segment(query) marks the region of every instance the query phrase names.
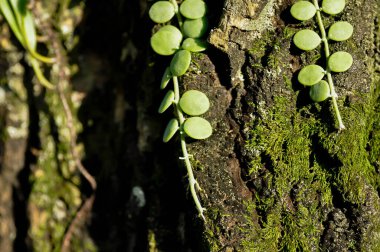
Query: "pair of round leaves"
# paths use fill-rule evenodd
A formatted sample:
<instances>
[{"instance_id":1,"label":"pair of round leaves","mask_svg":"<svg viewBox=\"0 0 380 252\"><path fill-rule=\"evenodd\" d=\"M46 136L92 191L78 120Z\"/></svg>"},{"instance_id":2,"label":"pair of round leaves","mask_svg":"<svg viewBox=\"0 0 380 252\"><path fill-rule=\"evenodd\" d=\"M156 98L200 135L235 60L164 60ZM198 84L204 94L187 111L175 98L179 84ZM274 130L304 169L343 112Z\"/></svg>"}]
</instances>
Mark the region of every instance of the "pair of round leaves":
<instances>
[{"instance_id":1,"label":"pair of round leaves","mask_svg":"<svg viewBox=\"0 0 380 252\"><path fill-rule=\"evenodd\" d=\"M309 65L300 70L298 77L298 81L302 84L308 86L312 86L316 84L321 81L324 76L326 72L321 66L317 65ZM348 53L343 51L339 51L332 54L329 58L327 64L330 71L335 72L343 72L348 70L352 66L353 60L352 56Z\"/></svg>"},{"instance_id":2,"label":"pair of round leaves","mask_svg":"<svg viewBox=\"0 0 380 252\"><path fill-rule=\"evenodd\" d=\"M192 117L187 119L186 119L183 125L183 130L186 134L188 136L194 139L200 140L208 138L212 133L212 127L208 121L200 117ZM163 142L168 142L175 134L179 129L179 123L177 119L173 118L169 122L164 132L163 138Z\"/></svg>"},{"instance_id":3,"label":"pair of round leaves","mask_svg":"<svg viewBox=\"0 0 380 252\"><path fill-rule=\"evenodd\" d=\"M317 33L312 30L304 29L305 30L298 31L293 38L294 44L300 49L307 51L315 49L321 42L321 38ZM328 38L335 41L343 41L349 39L352 35L353 31L353 27L350 23L343 21L335 23L330 27L328 34Z\"/></svg>"},{"instance_id":4,"label":"pair of round leaves","mask_svg":"<svg viewBox=\"0 0 380 252\"><path fill-rule=\"evenodd\" d=\"M207 30L208 24L206 16L205 16L207 9L205 2L201 0L185 0L180 6L180 11L183 16L187 18L184 22L182 29L185 36L191 38L199 38L203 36Z\"/></svg>"},{"instance_id":5,"label":"pair of round leaves","mask_svg":"<svg viewBox=\"0 0 380 252\"><path fill-rule=\"evenodd\" d=\"M205 113L209 108L209 101L206 95L200 91L194 90L189 90L184 93L179 101L179 105L182 111L187 114L193 116L197 116ZM183 129L186 134L190 137L194 139L204 139L209 137L212 133L212 128L209 122L203 118L197 117L190 117L184 122ZM172 138L179 128L179 124L177 119L173 119L169 121L163 136L163 142L168 142ZM174 93L171 89L166 95L163 100L159 108L159 113L162 113L173 104L175 96L174 97Z\"/></svg>"},{"instance_id":6,"label":"pair of round leaves","mask_svg":"<svg viewBox=\"0 0 380 252\"><path fill-rule=\"evenodd\" d=\"M301 21L305 21L311 19L316 13L317 9L316 9L315 5L308 1L298 1L292 6L290 11L292 16L296 19ZM333 15L340 14L338 13L342 12L345 6L345 0L323 0L322 3L322 11L328 14Z\"/></svg>"},{"instance_id":7,"label":"pair of round leaves","mask_svg":"<svg viewBox=\"0 0 380 252\"><path fill-rule=\"evenodd\" d=\"M180 30L174 26L170 25L166 25L161 28L152 36L150 41L151 45L151 46L156 53L165 56L174 54L180 47L183 36Z\"/></svg>"},{"instance_id":8,"label":"pair of round leaves","mask_svg":"<svg viewBox=\"0 0 380 252\"><path fill-rule=\"evenodd\" d=\"M152 5L149 11L149 16L154 22L159 23L163 23L167 22L171 20L175 14L175 7L171 2L167 1L158 1ZM198 19L204 17L206 13L207 9L205 2L201 0L185 0L180 7L180 11L183 16L189 19Z\"/></svg>"},{"instance_id":9,"label":"pair of round leaves","mask_svg":"<svg viewBox=\"0 0 380 252\"><path fill-rule=\"evenodd\" d=\"M158 1L152 5L149 11L149 16L151 20L157 23L165 23L171 20L175 14L175 8L173 4L171 2L167 1Z\"/></svg>"}]
</instances>

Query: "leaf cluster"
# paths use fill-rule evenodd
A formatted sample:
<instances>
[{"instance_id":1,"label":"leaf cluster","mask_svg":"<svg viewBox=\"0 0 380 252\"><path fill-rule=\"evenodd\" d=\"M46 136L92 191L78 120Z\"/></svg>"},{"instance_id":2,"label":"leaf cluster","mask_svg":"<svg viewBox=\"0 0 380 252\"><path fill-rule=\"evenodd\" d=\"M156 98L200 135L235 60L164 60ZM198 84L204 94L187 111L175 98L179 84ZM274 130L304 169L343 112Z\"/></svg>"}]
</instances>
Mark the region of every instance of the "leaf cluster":
<instances>
[{"instance_id":1,"label":"leaf cluster","mask_svg":"<svg viewBox=\"0 0 380 252\"><path fill-rule=\"evenodd\" d=\"M207 6L203 0L185 0L179 7L175 4L169 1L158 1L153 4L149 11L150 19L159 24L164 24L151 38L151 48L158 54L166 56L173 55L170 65L166 69L162 78L161 85L161 89L165 89L169 83L171 79L176 78L185 74L189 67L191 62L191 52L200 52L205 50L207 45L205 41L201 39L207 30L207 17L206 19ZM179 115L169 121L163 136L163 141L167 142L179 131L194 139L204 139L209 137L212 133L212 128L209 122L199 116L208 111L209 107L209 100L205 94L197 90L191 90L187 91L177 100L175 90L169 90L166 94L158 110L159 113L163 113L173 104L179 112L191 116L182 122ZM164 23L170 22L175 15L179 18L180 29L173 25Z\"/></svg>"},{"instance_id":2,"label":"leaf cluster","mask_svg":"<svg viewBox=\"0 0 380 252\"><path fill-rule=\"evenodd\" d=\"M326 55L327 59L327 70L317 65L310 65L305 67L299 72L298 81L305 86L310 86L310 96L313 101L319 102L331 97L332 93L329 83L323 80L326 73L333 72L342 72L346 71L351 67L353 60L351 54L343 51L333 53L332 55ZM294 35L293 40L294 44L301 50L308 51L315 49L323 42L328 43L329 40L341 42L349 39L353 33L353 26L349 23L345 21L339 21L330 26L326 37L326 32L322 30L322 39L314 30L306 29L299 31ZM312 18L321 11L329 15L335 15L340 13L344 10L345 4L345 0L322 0L322 9L319 9L312 3L308 1L298 1L292 6L290 11L292 16L297 20L304 21L308 20Z\"/></svg>"}]
</instances>

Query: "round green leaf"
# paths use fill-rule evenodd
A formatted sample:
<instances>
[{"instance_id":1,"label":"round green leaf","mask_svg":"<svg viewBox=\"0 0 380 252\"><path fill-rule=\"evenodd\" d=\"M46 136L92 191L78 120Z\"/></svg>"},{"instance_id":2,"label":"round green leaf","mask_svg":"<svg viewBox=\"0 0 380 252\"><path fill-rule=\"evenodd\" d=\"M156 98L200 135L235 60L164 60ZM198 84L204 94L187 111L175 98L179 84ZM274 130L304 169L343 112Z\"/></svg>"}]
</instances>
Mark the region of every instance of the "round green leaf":
<instances>
[{"instance_id":1,"label":"round green leaf","mask_svg":"<svg viewBox=\"0 0 380 252\"><path fill-rule=\"evenodd\" d=\"M171 25L167 25L163 27L151 37L151 46L155 52L161 55L171 55L175 53L179 48L182 40L182 35L181 31L177 28Z\"/></svg>"},{"instance_id":2,"label":"round green leaf","mask_svg":"<svg viewBox=\"0 0 380 252\"><path fill-rule=\"evenodd\" d=\"M209 105L209 100L205 94L197 90L189 90L184 93L181 98L179 102L179 104L183 112L189 115L190 115L194 116L203 114L209 109L210 103Z\"/></svg>"},{"instance_id":3,"label":"round green leaf","mask_svg":"<svg viewBox=\"0 0 380 252\"><path fill-rule=\"evenodd\" d=\"M180 7L180 11L183 16L190 19L197 19L202 17L205 16L207 8L205 2L201 0L185 0L181 5Z\"/></svg>"},{"instance_id":4,"label":"round green leaf","mask_svg":"<svg viewBox=\"0 0 380 252\"><path fill-rule=\"evenodd\" d=\"M311 86L317 83L322 80L322 79L325 74L325 70L321 67L318 65L309 65L305 67L299 72L298 79L298 81L302 84L307 86Z\"/></svg>"},{"instance_id":5,"label":"round green leaf","mask_svg":"<svg viewBox=\"0 0 380 252\"><path fill-rule=\"evenodd\" d=\"M295 45L299 48L306 51L312 50L314 49L320 44L321 40L320 36L315 32L311 30L307 29L303 30L302 30L296 33L293 39Z\"/></svg>"},{"instance_id":6,"label":"round green leaf","mask_svg":"<svg viewBox=\"0 0 380 252\"><path fill-rule=\"evenodd\" d=\"M309 93L311 99L316 102L320 102L323 101L329 97L330 97L330 90L329 86L327 82L323 80L321 80L321 81L311 87Z\"/></svg>"},{"instance_id":7,"label":"round green leaf","mask_svg":"<svg viewBox=\"0 0 380 252\"><path fill-rule=\"evenodd\" d=\"M322 3L322 11L326 13L331 15L335 15L343 11L343 10L345 6L345 0L323 0Z\"/></svg>"},{"instance_id":8,"label":"round green leaf","mask_svg":"<svg viewBox=\"0 0 380 252\"><path fill-rule=\"evenodd\" d=\"M174 5L168 1L158 1L152 5L149 11L149 16L151 19L152 20L157 23L163 23L167 22L171 20L175 14L175 12Z\"/></svg>"},{"instance_id":9,"label":"round green leaf","mask_svg":"<svg viewBox=\"0 0 380 252\"><path fill-rule=\"evenodd\" d=\"M178 130L179 129L179 125L178 120L173 118L173 119L170 120L165 129L163 136L163 142L168 142L175 134Z\"/></svg>"},{"instance_id":10,"label":"round green leaf","mask_svg":"<svg viewBox=\"0 0 380 252\"><path fill-rule=\"evenodd\" d=\"M345 21L341 21L334 23L330 28L328 34L328 38L335 41L344 41L348 39L352 36L353 30L353 26L349 23Z\"/></svg>"},{"instance_id":11,"label":"round green leaf","mask_svg":"<svg viewBox=\"0 0 380 252\"><path fill-rule=\"evenodd\" d=\"M168 91L161 103L158 110L159 113L163 113L164 112L173 104L175 96L174 92L171 90L169 91Z\"/></svg>"},{"instance_id":12,"label":"round green leaf","mask_svg":"<svg viewBox=\"0 0 380 252\"><path fill-rule=\"evenodd\" d=\"M172 77L172 75L170 71L170 67L167 67L165 70L165 71L162 77L161 82L160 88L163 89L165 89L169 82Z\"/></svg>"},{"instance_id":13,"label":"round green leaf","mask_svg":"<svg viewBox=\"0 0 380 252\"><path fill-rule=\"evenodd\" d=\"M212 135L212 128L209 122L206 120L200 117L191 117L185 121L183 128L184 132L190 137L194 139L205 139Z\"/></svg>"},{"instance_id":14,"label":"round green leaf","mask_svg":"<svg viewBox=\"0 0 380 252\"><path fill-rule=\"evenodd\" d=\"M173 76L180 76L186 73L186 72L189 67L191 60L191 54L189 51L185 50L178 50L171 61L170 66L170 70Z\"/></svg>"},{"instance_id":15,"label":"round green leaf","mask_svg":"<svg viewBox=\"0 0 380 252\"><path fill-rule=\"evenodd\" d=\"M311 19L315 14L316 13L316 9L314 5L311 2L307 1L298 1L300 2L296 2L291 8L290 12L291 14L295 19L303 21Z\"/></svg>"},{"instance_id":16,"label":"round green leaf","mask_svg":"<svg viewBox=\"0 0 380 252\"><path fill-rule=\"evenodd\" d=\"M203 36L207 30L208 23L206 17L202 17L204 18L194 19L188 19L184 21L183 26L183 31L185 36L192 38L199 38Z\"/></svg>"},{"instance_id":17,"label":"round green leaf","mask_svg":"<svg viewBox=\"0 0 380 252\"><path fill-rule=\"evenodd\" d=\"M200 52L206 50L207 46L207 42L205 40L190 38L188 38L184 40L181 47L186 50L193 52Z\"/></svg>"},{"instance_id":18,"label":"round green leaf","mask_svg":"<svg viewBox=\"0 0 380 252\"><path fill-rule=\"evenodd\" d=\"M338 51L340 52L336 52L331 55L328 60L328 66L331 71L336 72L343 72L348 70L351 66L353 62L353 58L352 58L351 54L348 53L343 51Z\"/></svg>"}]
</instances>

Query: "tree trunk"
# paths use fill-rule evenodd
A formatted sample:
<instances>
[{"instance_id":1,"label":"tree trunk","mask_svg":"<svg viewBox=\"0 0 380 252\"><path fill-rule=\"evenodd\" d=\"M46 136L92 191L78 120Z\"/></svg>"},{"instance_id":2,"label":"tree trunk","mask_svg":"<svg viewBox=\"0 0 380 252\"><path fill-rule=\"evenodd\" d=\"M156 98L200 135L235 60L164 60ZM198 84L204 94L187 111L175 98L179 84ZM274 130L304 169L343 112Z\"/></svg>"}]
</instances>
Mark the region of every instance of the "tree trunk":
<instances>
[{"instance_id":1,"label":"tree trunk","mask_svg":"<svg viewBox=\"0 0 380 252\"><path fill-rule=\"evenodd\" d=\"M305 27L317 29L313 22L297 23L291 17L289 11L292 1L244 1L232 0L225 2L225 8L219 26L210 33L209 42L220 50L217 58L206 59L197 65L216 65L215 72L221 83L213 81L212 92L205 88L213 99L214 109L223 111L211 112L215 134L206 144L194 143L191 151L203 169L197 175L204 190L203 198L206 203L208 221L205 225L205 233L212 251L297 251L376 251L380 249L379 228L380 214L379 181L379 78L378 1L348 1L344 12L335 19L326 17L327 26L336 20L346 20L354 25L354 35L347 43L333 43L331 51L349 51L355 60L349 72L334 75L339 96L338 101L347 129L341 132L336 131L337 124L331 102L312 103L308 97L306 88L297 83L295 76L302 67L315 62L323 65L322 49L311 52L301 52L292 45L292 37L295 32ZM225 100L216 95L216 90L226 89ZM200 71L206 74L215 71L205 68ZM231 70L227 76L220 73L226 69ZM225 60L220 60L222 54Z\"/></svg>"},{"instance_id":2,"label":"tree trunk","mask_svg":"<svg viewBox=\"0 0 380 252\"><path fill-rule=\"evenodd\" d=\"M40 45L39 50L51 55L61 54L61 61L44 70L55 84L60 83L69 102L78 136L76 147L87 170L94 175L98 184L91 213L83 217L74 228L70 241L70 251L278 251L380 251L380 98L380 51L379 4L376 0L349 0L343 13L331 18L325 17L326 26L337 20L345 20L354 25L354 35L346 42L332 43L331 51L345 50L353 55L354 65L346 72L334 75L339 107L347 130L337 132L337 123L330 99L320 103L312 103L308 97L308 89L297 83L297 74L302 67L312 63L324 64L323 48L301 53L292 43L293 34L304 28L318 30L314 21L296 22L290 15L289 10L294 1L225 0L224 4L207 1L210 27L209 47L203 54L194 54L190 69L180 80L182 90L196 89L206 93L212 106L205 116L213 125L213 135L207 140L190 142L188 146L196 178L203 190L199 193L205 210L206 222L199 218L189 193L186 172L180 159L179 141L173 140L166 145L161 142L162 133L171 114L158 115L157 110L164 93L159 90L159 81L170 59L154 54L148 42L154 28L147 15L151 2L118 0L92 1L43 0L34 2L34 13L46 13L36 17L38 30L46 47ZM1 20L0 78L0 125L1 129L0 150L0 251L59 251L70 226L81 206L93 194L86 180L80 174L71 151L66 112L57 90L45 90L38 84L18 42L10 36L8 25Z\"/></svg>"}]
</instances>

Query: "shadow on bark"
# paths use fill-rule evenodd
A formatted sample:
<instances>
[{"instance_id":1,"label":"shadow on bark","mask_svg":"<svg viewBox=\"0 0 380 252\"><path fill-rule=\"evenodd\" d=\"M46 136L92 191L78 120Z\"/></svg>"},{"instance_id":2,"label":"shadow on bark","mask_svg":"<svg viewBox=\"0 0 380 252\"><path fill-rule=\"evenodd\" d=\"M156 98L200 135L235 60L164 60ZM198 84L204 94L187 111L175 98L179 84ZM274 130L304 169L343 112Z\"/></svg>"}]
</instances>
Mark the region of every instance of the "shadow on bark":
<instances>
[{"instance_id":1,"label":"shadow on bark","mask_svg":"<svg viewBox=\"0 0 380 252\"><path fill-rule=\"evenodd\" d=\"M179 168L177 160L177 141L167 145L161 144L161 135L170 115L159 116L156 111L160 101L159 81L164 69L158 58L153 59L149 46L149 38L152 27L146 16L146 3L135 1L131 3L125 1L95 2L86 4L84 21L79 29L81 44L76 53L81 71L73 80L74 90L85 92L86 96L79 111L79 118L83 126L83 131L78 140L84 143L86 156L84 163L91 173L96 176L98 186L89 229L90 234L100 251L148 251L149 247L157 246L161 251L184 251L197 245L185 238L193 223L187 214L190 210L194 215L193 206L185 202L186 194L185 188L180 179L185 175L184 170ZM157 67L148 66L155 61Z\"/></svg>"},{"instance_id":2,"label":"shadow on bark","mask_svg":"<svg viewBox=\"0 0 380 252\"><path fill-rule=\"evenodd\" d=\"M23 169L18 173L16 185L13 188L13 212L16 229L16 237L14 241L14 251L33 251L33 247L32 242L28 234L28 232L30 225L30 220L28 214L28 202L32 187L30 180L31 168L37 161L35 154L32 153L32 150L40 150L40 142L38 134L40 130L39 125L39 117L34 94L33 93L33 87L32 80L33 74L30 69L26 66L25 69L28 69L24 76L24 82L27 93L27 98L29 113L29 121L28 132L29 132L27 141L24 165Z\"/></svg>"}]
</instances>

